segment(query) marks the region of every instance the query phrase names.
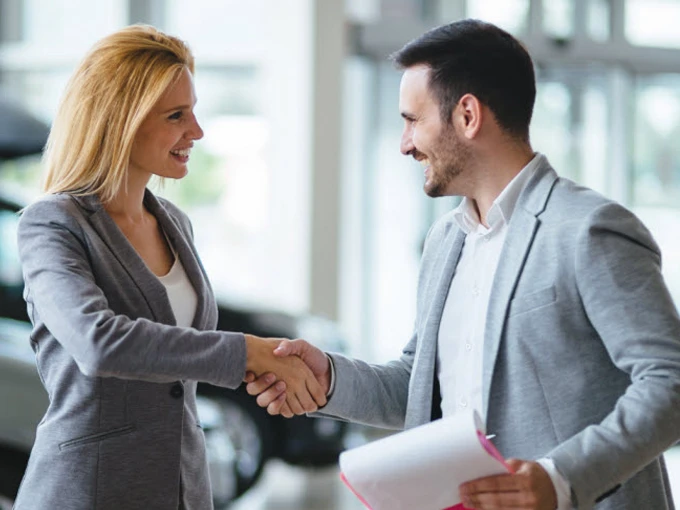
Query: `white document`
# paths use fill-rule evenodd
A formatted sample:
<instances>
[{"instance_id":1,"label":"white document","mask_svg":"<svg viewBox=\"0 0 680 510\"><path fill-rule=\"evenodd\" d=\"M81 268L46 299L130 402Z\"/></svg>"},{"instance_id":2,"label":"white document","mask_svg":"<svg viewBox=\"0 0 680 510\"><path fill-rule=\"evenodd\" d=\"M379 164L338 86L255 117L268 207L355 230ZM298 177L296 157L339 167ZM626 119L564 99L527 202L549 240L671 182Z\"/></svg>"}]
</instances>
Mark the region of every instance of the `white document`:
<instances>
[{"instance_id":1,"label":"white document","mask_svg":"<svg viewBox=\"0 0 680 510\"><path fill-rule=\"evenodd\" d=\"M438 510L463 508L459 495L458 485L477 478L510 472L501 456L486 438L484 425L477 412L469 410L361 446L341 453L339 461L343 480L368 509L375 510Z\"/></svg>"}]
</instances>

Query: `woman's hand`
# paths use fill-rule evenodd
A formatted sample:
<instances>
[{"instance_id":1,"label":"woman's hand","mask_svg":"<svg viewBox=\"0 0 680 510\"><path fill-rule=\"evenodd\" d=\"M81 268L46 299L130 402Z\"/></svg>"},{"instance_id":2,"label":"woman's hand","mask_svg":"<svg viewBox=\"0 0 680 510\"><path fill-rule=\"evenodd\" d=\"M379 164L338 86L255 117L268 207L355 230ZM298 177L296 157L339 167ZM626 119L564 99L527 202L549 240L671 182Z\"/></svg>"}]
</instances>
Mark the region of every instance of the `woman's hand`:
<instances>
[{"instance_id":1,"label":"woman's hand","mask_svg":"<svg viewBox=\"0 0 680 510\"><path fill-rule=\"evenodd\" d=\"M326 393L310 369L303 360L296 356L279 357L275 356L273 351L283 339L271 338L263 338L246 334L246 371L251 372L259 377L267 373L276 374L276 378L285 383L285 405L281 408L280 413L285 416L294 414L299 415L315 411L321 406L326 405Z\"/></svg>"}]
</instances>

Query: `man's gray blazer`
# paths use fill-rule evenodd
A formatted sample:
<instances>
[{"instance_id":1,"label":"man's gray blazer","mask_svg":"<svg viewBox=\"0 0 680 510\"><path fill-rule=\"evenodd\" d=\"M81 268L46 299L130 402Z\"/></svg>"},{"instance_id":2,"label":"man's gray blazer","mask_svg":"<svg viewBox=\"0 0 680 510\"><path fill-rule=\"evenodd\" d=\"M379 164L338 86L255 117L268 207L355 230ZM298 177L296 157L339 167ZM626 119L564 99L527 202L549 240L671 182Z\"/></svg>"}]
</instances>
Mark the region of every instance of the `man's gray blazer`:
<instances>
[{"instance_id":1,"label":"man's gray blazer","mask_svg":"<svg viewBox=\"0 0 680 510\"><path fill-rule=\"evenodd\" d=\"M680 320L660 273L660 251L647 230L631 212L592 191L558 177L547 162L536 171L521 194L511 220L492 289L484 340L483 397L488 433L496 434L494 442L504 456L526 459L549 457L571 486L573 502L578 509L619 510L664 510L674 508L661 453L680 438ZM383 427L407 428L426 423L439 411L435 377L437 339L443 308L465 237L449 213L433 225L426 242L419 279L415 330L400 359L384 365L372 365L333 354L336 375L335 390L322 414Z\"/></svg>"},{"instance_id":2,"label":"man's gray blazer","mask_svg":"<svg viewBox=\"0 0 680 510\"><path fill-rule=\"evenodd\" d=\"M64 194L46 196L26 209L19 223L18 242L26 286L25 296L34 328L31 337L39 372L50 398L49 408L37 429L36 439L15 509L122 510L177 509L181 502L184 508L202 510L212 508L203 432L197 414L195 396L197 380L231 388L237 387L244 377L245 347L244 335L214 331L218 315L214 296L192 242L191 226L186 216L169 202L156 198L147 190L144 205L157 219L176 251L197 294L198 304L192 328L178 328L163 284L153 275L95 197L74 197Z\"/></svg>"}]
</instances>

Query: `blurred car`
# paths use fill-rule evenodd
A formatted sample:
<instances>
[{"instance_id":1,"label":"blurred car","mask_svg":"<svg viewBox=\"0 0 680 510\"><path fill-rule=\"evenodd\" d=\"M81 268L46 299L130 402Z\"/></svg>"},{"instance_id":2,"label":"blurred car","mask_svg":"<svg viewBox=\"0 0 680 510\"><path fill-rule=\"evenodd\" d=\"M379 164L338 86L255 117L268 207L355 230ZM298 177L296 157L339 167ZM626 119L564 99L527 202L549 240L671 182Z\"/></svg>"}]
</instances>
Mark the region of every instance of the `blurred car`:
<instances>
[{"instance_id":1,"label":"blurred car","mask_svg":"<svg viewBox=\"0 0 680 510\"><path fill-rule=\"evenodd\" d=\"M244 387L232 390L200 383L198 387L200 416L205 432L215 503L217 508L223 507L246 491L257 481L267 460L277 457L290 464L308 466L323 466L335 464L344 446L346 423L323 418L296 417L289 419L270 415L258 406L253 398L246 393ZM0 510L10 508L26 466L36 427L48 404L47 395L39 379L29 341L30 327L23 297L23 283L16 242L17 214L26 202L17 195L1 190L0 195ZM242 309L219 302L218 330L241 331L267 337L305 338L325 350L344 351L344 343L335 323L321 317L309 315L294 316L278 312Z\"/></svg>"}]
</instances>

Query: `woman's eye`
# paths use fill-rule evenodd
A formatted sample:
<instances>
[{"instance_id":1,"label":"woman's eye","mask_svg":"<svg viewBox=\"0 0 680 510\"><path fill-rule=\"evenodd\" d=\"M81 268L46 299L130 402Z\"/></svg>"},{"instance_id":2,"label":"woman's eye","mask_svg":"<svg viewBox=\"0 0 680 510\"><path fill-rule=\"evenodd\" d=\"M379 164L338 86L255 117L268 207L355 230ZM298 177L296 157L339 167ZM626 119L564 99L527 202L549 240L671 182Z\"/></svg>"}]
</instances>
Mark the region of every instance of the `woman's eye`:
<instances>
[{"instance_id":1,"label":"woman's eye","mask_svg":"<svg viewBox=\"0 0 680 510\"><path fill-rule=\"evenodd\" d=\"M181 118L182 114L182 112L180 111L178 111L169 116L169 119L173 120L177 120Z\"/></svg>"}]
</instances>

